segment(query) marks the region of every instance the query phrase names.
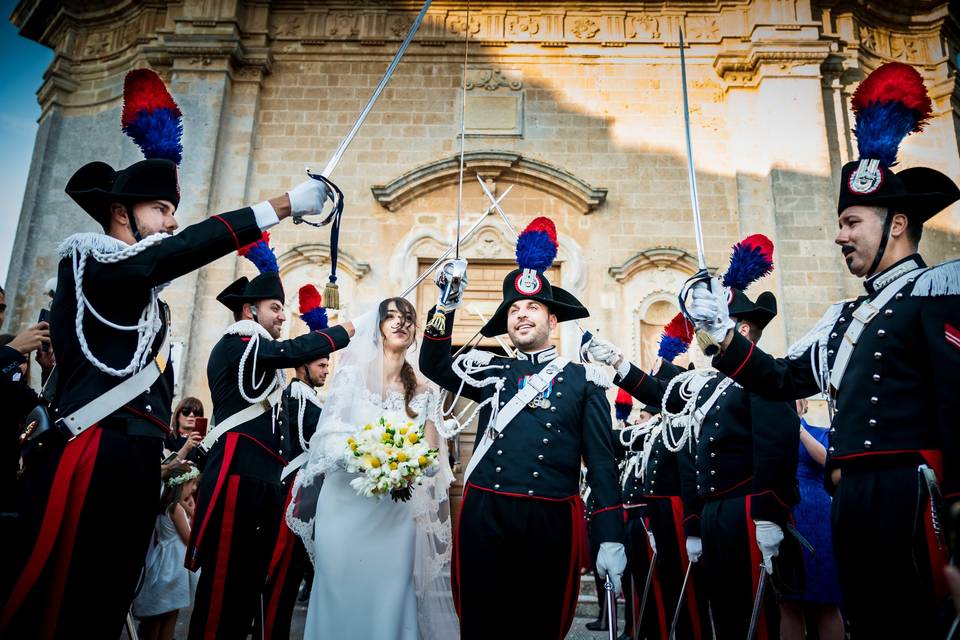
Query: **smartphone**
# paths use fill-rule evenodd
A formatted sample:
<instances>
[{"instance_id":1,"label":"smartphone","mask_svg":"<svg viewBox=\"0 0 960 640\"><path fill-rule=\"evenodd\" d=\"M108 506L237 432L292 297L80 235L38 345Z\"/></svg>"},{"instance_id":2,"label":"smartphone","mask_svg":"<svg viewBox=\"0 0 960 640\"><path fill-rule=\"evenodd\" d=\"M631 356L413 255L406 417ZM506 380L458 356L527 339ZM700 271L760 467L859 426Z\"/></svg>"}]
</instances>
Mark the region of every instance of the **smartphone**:
<instances>
[{"instance_id":1,"label":"smartphone","mask_svg":"<svg viewBox=\"0 0 960 640\"><path fill-rule=\"evenodd\" d=\"M208 418L204 417L196 417L195 420L195 432L198 433L201 437L205 437L207 433L208 425Z\"/></svg>"},{"instance_id":2,"label":"smartphone","mask_svg":"<svg viewBox=\"0 0 960 640\"><path fill-rule=\"evenodd\" d=\"M38 322L49 322L49 317L50 313L48 308L42 308L39 313ZM46 342L41 342L41 351L46 352L49 350L49 344Z\"/></svg>"}]
</instances>

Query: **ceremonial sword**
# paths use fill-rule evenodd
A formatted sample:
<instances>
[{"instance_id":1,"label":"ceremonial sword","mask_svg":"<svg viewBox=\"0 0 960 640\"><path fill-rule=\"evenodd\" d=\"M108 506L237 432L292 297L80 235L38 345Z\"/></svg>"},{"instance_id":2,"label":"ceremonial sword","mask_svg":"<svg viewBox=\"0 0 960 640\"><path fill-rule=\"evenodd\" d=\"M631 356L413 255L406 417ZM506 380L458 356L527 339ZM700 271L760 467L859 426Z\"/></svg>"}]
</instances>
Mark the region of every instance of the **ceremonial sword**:
<instances>
[{"instance_id":1,"label":"ceremonial sword","mask_svg":"<svg viewBox=\"0 0 960 640\"><path fill-rule=\"evenodd\" d=\"M706 282L709 287L712 280L706 265L701 216L692 148L685 61L684 42L682 26L679 30L679 43L684 124L689 188L693 213L694 231L697 253L698 269L697 273L687 280L681 290L679 297L679 306L684 315L689 318L685 303L690 291L694 285L700 282ZM711 356L719 352L719 345L705 332L699 331L697 335L698 342L706 355Z\"/></svg>"},{"instance_id":2,"label":"ceremonial sword","mask_svg":"<svg viewBox=\"0 0 960 640\"><path fill-rule=\"evenodd\" d=\"M747 636L747 640L752 640L755 634L758 622L760 612L762 607L764 590L767 579L767 572L762 562L759 566L760 574L748 631Z\"/></svg>"},{"instance_id":3,"label":"ceremonial sword","mask_svg":"<svg viewBox=\"0 0 960 640\"><path fill-rule=\"evenodd\" d=\"M676 609L672 622L669 636L669 640L674 640L676 637L676 633L678 622L683 604L685 593L691 573L694 562L689 560L683 581Z\"/></svg>"}]
</instances>

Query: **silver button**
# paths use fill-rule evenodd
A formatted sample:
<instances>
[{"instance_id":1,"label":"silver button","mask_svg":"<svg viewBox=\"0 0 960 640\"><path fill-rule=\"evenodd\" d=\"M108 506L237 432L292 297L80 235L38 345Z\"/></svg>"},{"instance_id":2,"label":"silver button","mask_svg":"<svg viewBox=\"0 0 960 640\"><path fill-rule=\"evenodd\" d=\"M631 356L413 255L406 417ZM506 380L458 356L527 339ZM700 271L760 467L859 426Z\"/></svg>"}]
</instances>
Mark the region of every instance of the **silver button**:
<instances>
[{"instance_id":1,"label":"silver button","mask_svg":"<svg viewBox=\"0 0 960 640\"><path fill-rule=\"evenodd\" d=\"M887 309L884 311L884 315L887 317L888 317L892 316L894 312L893 311L892 309Z\"/></svg>"},{"instance_id":2,"label":"silver button","mask_svg":"<svg viewBox=\"0 0 960 640\"><path fill-rule=\"evenodd\" d=\"M545 438L542 441L543 444L546 445L550 443L549 439Z\"/></svg>"},{"instance_id":3,"label":"silver button","mask_svg":"<svg viewBox=\"0 0 960 640\"><path fill-rule=\"evenodd\" d=\"M495 472L500 473L502 469L500 466L498 466L495 468Z\"/></svg>"},{"instance_id":4,"label":"silver button","mask_svg":"<svg viewBox=\"0 0 960 640\"><path fill-rule=\"evenodd\" d=\"M879 329L877 332L877 336L881 338L885 337L886 333L886 331L882 329Z\"/></svg>"},{"instance_id":5,"label":"silver button","mask_svg":"<svg viewBox=\"0 0 960 640\"><path fill-rule=\"evenodd\" d=\"M498 454L496 455L502 455L503 453L502 449L498 449L496 453Z\"/></svg>"},{"instance_id":6,"label":"silver button","mask_svg":"<svg viewBox=\"0 0 960 640\"><path fill-rule=\"evenodd\" d=\"M501 487L500 486L499 484L495 484L494 487L495 490L497 490Z\"/></svg>"},{"instance_id":7,"label":"silver button","mask_svg":"<svg viewBox=\"0 0 960 640\"><path fill-rule=\"evenodd\" d=\"M540 454L539 456L538 454L538 460L542 462L544 459L544 455Z\"/></svg>"},{"instance_id":8,"label":"silver button","mask_svg":"<svg viewBox=\"0 0 960 640\"><path fill-rule=\"evenodd\" d=\"M539 472L535 471L532 474L533 477L535 478L539 478Z\"/></svg>"},{"instance_id":9,"label":"silver button","mask_svg":"<svg viewBox=\"0 0 960 640\"><path fill-rule=\"evenodd\" d=\"M865 440L863 444L865 448L867 448L868 449L872 447L872 442L869 440Z\"/></svg>"},{"instance_id":10,"label":"silver button","mask_svg":"<svg viewBox=\"0 0 960 640\"><path fill-rule=\"evenodd\" d=\"M872 378L874 382L880 382L881 378L882 377L878 374L873 374Z\"/></svg>"},{"instance_id":11,"label":"silver button","mask_svg":"<svg viewBox=\"0 0 960 640\"><path fill-rule=\"evenodd\" d=\"M882 352L880 352L878 351L873 354L874 359L879 360L882 358Z\"/></svg>"},{"instance_id":12,"label":"silver button","mask_svg":"<svg viewBox=\"0 0 960 640\"><path fill-rule=\"evenodd\" d=\"M878 397L874 396L873 395L870 399L870 403L876 405L878 402Z\"/></svg>"},{"instance_id":13,"label":"silver button","mask_svg":"<svg viewBox=\"0 0 960 640\"><path fill-rule=\"evenodd\" d=\"M534 495L534 491L532 490L528 490L528 496L532 496Z\"/></svg>"}]
</instances>

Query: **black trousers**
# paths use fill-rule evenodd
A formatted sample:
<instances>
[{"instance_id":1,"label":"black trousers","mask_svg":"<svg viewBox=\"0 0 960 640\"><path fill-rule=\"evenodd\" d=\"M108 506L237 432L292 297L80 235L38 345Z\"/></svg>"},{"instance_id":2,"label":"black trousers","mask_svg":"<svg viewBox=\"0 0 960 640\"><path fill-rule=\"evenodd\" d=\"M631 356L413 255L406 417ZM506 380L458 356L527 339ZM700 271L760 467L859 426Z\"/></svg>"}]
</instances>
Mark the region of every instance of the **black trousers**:
<instances>
[{"instance_id":1,"label":"black trousers","mask_svg":"<svg viewBox=\"0 0 960 640\"><path fill-rule=\"evenodd\" d=\"M280 485L231 473L226 478L222 491L213 505L209 504L215 478L205 475L201 484L195 523L201 520L207 509L212 509L199 551L200 573L189 630L190 640L217 638L242 640L250 633L255 617L265 605L261 598L271 557L277 537L283 503Z\"/></svg>"},{"instance_id":2,"label":"black trousers","mask_svg":"<svg viewBox=\"0 0 960 640\"><path fill-rule=\"evenodd\" d=\"M686 538L683 527L683 509L680 497L651 499L643 511L656 540L657 556L651 595L647 607L651 615L644 617L652 623L646 629L648 638L660 638L667 640L680 597L684 579L688 566L688 558L686 552ZM678 620L676 636L678 640L712 638L712 629L709 616L709 608L704 586L701 566L699 562L692 567Z\"/></svg>"},{"instance_id":3,"label":"black trousers","mask_svg":"<svg viewBox=\"0 0 960 640\"><path fill-rule=\"evenodd\" d=\"M161 440L94 426L68 443L49 443L45 451L34 451L20 480L20 505L12 549L3 554L3 561L12 563L3 573L8 579L2 594L3 610L0 614L0 638L71 638L80 633L88 637L114 638L120 635L141 574L159 506Z\"/></svg>"},{"instance_id":4,"label":"black trousers","mask_svg":"<svg viewBox=\"0 0 960 640\"><path fill-rule=\"evenodd\" d=\"M951 606L947 600L936 593L945 594L942 570L947 561L946 543L939 549L931 524L928 494L915 465L875 471L857 471L845 469L834 495L832 515L834 545L844 601L844 610L849 619L851 636L855 638L944 638L949 627Z\"/></svg>"},{"instance_id":5,"label":"black trousers","mask_svg":"<svg viewBox=\"0 0 960 640\"><path fill-rule=\"evenodd\" d=\"M459 614L462 640L501 638L530 638L562 640L572 623L579 587L579 521L582 516L578 497L557 501L523 498L500 494L468 484L464 493L454 550L453 582L455 603Z\"/></svg>"},{"instance_id":6,"label":"black trousers","mask_svg":"<svg viewBox=\"0 0 960 640\"><path fill-rule=\"evenodd\" d=\"M761 554L756 543L754 523L750 516L748 495L707 501L702 509L701 526L703 553L701 560L705 588L718 640L740 640L747 636L756 591L760 574ZM757 640L779 637L779 611L772 582L768 580L755 636Z\"/></svg>"}]
</instances>

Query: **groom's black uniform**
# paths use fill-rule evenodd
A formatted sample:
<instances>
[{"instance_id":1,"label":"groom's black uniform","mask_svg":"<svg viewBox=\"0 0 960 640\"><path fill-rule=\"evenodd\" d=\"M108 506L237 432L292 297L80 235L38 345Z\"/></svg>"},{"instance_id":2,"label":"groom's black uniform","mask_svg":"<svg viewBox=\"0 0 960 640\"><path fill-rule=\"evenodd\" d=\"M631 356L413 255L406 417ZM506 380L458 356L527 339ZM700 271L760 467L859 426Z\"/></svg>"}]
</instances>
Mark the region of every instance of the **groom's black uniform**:
<instances>
[{"instance_id":1,"label":"groom's black uniform","mask_svg":"<svg viewBox=\"0 0 960 640\"><path fill-rule=\"evenodd\" d=\"M581 501L577 489L582 458L590 470L588 478L597 507L590 522L599 542L623 542L623 515L611 426L610 406L603 387L588 379L587 368L570 362L555 378L546 395L550 406L524 407L499 435L466 482L454 547L452 580L463 640L505 636L532 638L563 638L572 621L579 589ZM448 313L444 332L438 336L425 335L419 363L424 374L443 388L456 392L462 384L452 368L451 341L454 313ZM529 375L540 372L557 354L555 347L533 354L517 353L517 358L494 357L490 364L503 368L484 371L477 376L504 378L499 403L502 407L514 396ZM463 395L477 403L491 396L493 385L480 388L464 387ZM479 425L488 425L489 405L481 411Z\"/></svg>"},{"instance_id":2,"label":"groom's black uniform","mask_svg":"<svg viewBox=\"0 0 960 640\"><path fill-rule=\"evenodd\" d=\"M284 469L286 476L281 478L281 493L285 497L276 540L270 560L263 596L264 613L262 617L263 637L284 640L290 638L290 626L299 588L310 566L310 561L301 538L288 527L285 521L285 513L292 497L292 490L297 471ZM291 421L288 459L292 465L303 452L301 441L308 442L315 432L321 413L321 408L307 399L296 397L290 393L296 384L301 394L317 394L314 388L298 378L294 378L284 391L283 401ZM260 637L259 633L255 631L254 637Z\"/></svg>"},{"instance_id":3,"label":"groom's black uniform","mask_svg":"<svg viewBox=\"0 0 960 640\"><path fill-rule=\"evenodd\" d=\"M280 480L281 471L291 455L292 437L287 414L282 401L274 407L222 435L211 448L199 488L195 517L185 565L192 570L201 569L190 625L190 638L245 638L261 605L261 596L278 532L284 501ZM325 356L347 345L349 337L344 327L336 326L283 341L260 337L258 347L245 360L243 381L239 377L241 359L251 338L241 327L260 327L250 320L234 324L214 347L209 360L207 373L213 401L214 424L218 424L251 405L239 392L241 383L248 397L259 397L273 380L277 369L291 368ZM255 289L259 279L278 275L265 273L253 280L247 289ZM279 295L265 295L264 299L282 299L282 288ZM251 387L251 377L263 385L257 388Z\"/></svg>"}]
</instances>

